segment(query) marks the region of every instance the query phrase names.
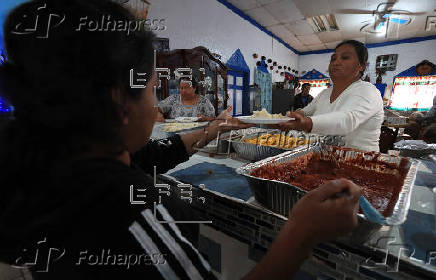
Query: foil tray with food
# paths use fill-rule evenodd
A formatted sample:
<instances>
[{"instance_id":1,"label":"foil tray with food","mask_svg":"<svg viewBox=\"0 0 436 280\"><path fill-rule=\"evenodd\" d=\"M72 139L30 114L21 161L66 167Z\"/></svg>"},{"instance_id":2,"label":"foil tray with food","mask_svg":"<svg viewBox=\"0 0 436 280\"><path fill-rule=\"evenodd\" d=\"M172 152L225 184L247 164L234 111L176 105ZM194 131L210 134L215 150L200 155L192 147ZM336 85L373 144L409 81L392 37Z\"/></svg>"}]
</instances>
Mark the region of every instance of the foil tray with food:
<instances>
[{"instance_id":1,"label":"foil tray with food","mask_svg":"<svg viewBox=\"0 0 436 280\"><path fill-rule=\"evenodd\" d=\"M241 138L231 141L234 149L239 157L253 161L257 161L268 157L280 154L286 151L307 148L317 137L307 134L303 134L292 136L286 135L277 129L277 131L273 130L268 132L260 132L246 135Z\"/></svg>"},{"instance_id":2,"label":"foil tray with food","mask_svg":"<svg viewBox=\"0 0 436 280\"><path fill-rule=\"evenodd\" d=\"M424 158L429 155L434 154L436 154L436 144L429 144L421 140L402 140L395 143L394 142L394 147L395 149L400 151L400 155L406 157L420 158Z\"/></svg>"},{"instance_id":3,"label":"foil tray with food","mask_svg":"<svg viewBox=\"0 0 436 280\"><path fill-rule=\"evenodd\" d=\"M287 216L295 203L308 191L321 185L326 181L341 178L347 178L362 187L363 194L378 211L385 216L385 225L399 225L405 221L410 204L410 198L419 162L413 159L398 157L372 152L365 152L348 148L329 146L322 148L319 144L299 151L291 151L253 163L238 168L236 172L246 177L257 201L274 212ZM360 219L368 223L364 215L359 213Z\"/></svg>"}]
</instances>

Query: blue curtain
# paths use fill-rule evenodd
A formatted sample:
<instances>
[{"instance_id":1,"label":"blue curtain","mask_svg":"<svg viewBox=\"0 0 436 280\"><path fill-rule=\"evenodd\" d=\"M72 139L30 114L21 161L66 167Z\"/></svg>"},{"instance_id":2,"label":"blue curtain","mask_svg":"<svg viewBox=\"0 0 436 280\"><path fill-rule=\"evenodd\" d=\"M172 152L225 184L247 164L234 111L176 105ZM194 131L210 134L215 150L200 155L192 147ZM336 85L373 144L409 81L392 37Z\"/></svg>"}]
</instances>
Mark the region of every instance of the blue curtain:
<instances>
[{"instance_id":1,"label":"blue curtain","mask_svg":"<svg viewBox=\"0 0 436 280\"><path fill-rule=\"evenodd\" d=\"M260 87L261 91L261 104L262 108L264 108L270 113L272 113L272 80L271 75L272 74L263 72L257 69L255 69L254 78L255 83Z\"/></svg>"}]
</instances>

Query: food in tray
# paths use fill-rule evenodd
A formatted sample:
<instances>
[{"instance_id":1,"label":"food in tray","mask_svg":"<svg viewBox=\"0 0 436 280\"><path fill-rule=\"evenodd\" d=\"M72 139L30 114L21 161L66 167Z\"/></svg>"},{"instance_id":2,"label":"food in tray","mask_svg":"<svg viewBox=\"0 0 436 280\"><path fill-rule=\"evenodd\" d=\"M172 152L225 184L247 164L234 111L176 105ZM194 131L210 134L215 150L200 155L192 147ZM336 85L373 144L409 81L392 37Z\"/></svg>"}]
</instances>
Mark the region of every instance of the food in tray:
<instances>
[{"instance_id":1,"label":"food in tray","mask_svg":"<svg viewBox=\"0 0 436 280\"><path fill-rule=\"evenodd\" d=\"M188 129L191 129L205 125L203 124L205 123L193 122L191 123L168 123L164 125L163 130L167 132L175 132Z\"/></svg>"},{"instance_id":2,"label":"food in tray","mask_svg":"<svg viewBox=\"0 0 436 280\"><path fill-rule=\"evenodd\" d=\"M320 153L311 152L288 162L268 164L253 170L250 174L252 176L272 180L282 181L307 191L314 189L329 180L344 178L351 180L362 188L363 194L377 210L386 217L390 216L392 213L402 187L407 172L405 167L408 161L404 157L398 167L393 164L380 161L375 158L367 163L361 156L354 159L349 159L339 162L334 156L326 157L321 157ZM374 171L375 168L381 171Z\"/></svg>"},{"instance_id":3,"label":"food in tray","mask_svg":"<svg viewBox=\"0 0 436 280\"><path fill-rule=\"evenodd\" d=\"M289 118L280 114L271 114L267 112L265 108L264 108L260 111L253 111L253 116L252 114L251 118L258 119L286 119Z\"/></svg>"},{"instance_id":4,"label":"food in tray","mask_svg":"<svg viewBox=\"0 0 436 280\"><path fill-rule=\"evenodd\" d=\"M190 122L197 122L199 118L197 117L179 117L175 118L175 121L178 122L185 122L189 123Z\"/></svg>"},{"instance_id":5,"label":"food in tray","mask_svg":"<svg viewBox=\"0 0 436 280\"><path fill-rule=\"evenodd\" d=\"M245 123L262 124L277 124L285 122L292 120L294 120L294 118L290 118L286 116L284 116L280 114L270 114L265 110L267 109L262 109L262 111L254 111L252 116L240 116L236 117L236 118Z\"/></svg>"},{"instance_id":6,"label":"food in tray","mask_svg":"<svg viewBox=\"0 0 436 280\"><path fill-rule=\"evenodd\" d=\"M242 140L243 142L257 145L277 147L279 148L290 149L305 145L309 143L309 140L295 137L291 137L286 135L280 134L271 134L267 133L269 134L264 134L259 136L255 138L248 139L244 139Z\"/></svg>"}]
</instances>

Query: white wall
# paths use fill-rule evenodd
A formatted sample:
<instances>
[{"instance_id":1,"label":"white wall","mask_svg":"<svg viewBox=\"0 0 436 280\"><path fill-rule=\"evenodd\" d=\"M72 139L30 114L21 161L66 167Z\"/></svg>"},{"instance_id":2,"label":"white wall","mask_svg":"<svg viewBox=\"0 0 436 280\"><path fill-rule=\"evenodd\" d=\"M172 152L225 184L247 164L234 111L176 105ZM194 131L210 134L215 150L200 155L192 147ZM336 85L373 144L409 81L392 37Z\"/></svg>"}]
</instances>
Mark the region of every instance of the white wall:
<instances>
[{"instance_id":1,"label":"white wall","mask_svg":"<svg viewBox=\"0 0 436 280\"><path fill-rule=\"evenodd\" d=\"M369 74L371 82L375 84L376 78L375 68L376 58L378 55L393 54L398 54L397 66L395 71L388 71L383 77L383 82L388 84L388 87L391 86L393 77L399 73L415 65L425 59L436 62L436 40L429 40L425 41L400 44L382 47L370 48L368 50L369 57L368 58L369 65L366 72ZM328 76L327 71L331 53L327 53L325 54L321 54L303 55L299 56L298 68L300 72L310 70L314 68Z\"/></svg>"},{"instance_id":2,"label":"white wall","mask_svg":"<svg viewBox=\"0 0 436 280\"><path fill-rule=\"evenodd\" d=\"M151 4L147 19L165 19L167 30L155 33L159 37L169 38L170 45L170 49L191 48L199 46L204 46L214 53L218 53L222 56L220 61L226 62L238 47L240 49L249 67L251 75L250 84L253 84L253 75L257 60L263 55L282 65L290 66L296 69L298 62L298 56L274 39L217 1L215 0L150 0ZM278 74L275 73L276 67L273 74L273 81L282 81L283 77ZM253 53L257 53L260 57L255 60L252 56Z\"/></svg>"}]
</instances>

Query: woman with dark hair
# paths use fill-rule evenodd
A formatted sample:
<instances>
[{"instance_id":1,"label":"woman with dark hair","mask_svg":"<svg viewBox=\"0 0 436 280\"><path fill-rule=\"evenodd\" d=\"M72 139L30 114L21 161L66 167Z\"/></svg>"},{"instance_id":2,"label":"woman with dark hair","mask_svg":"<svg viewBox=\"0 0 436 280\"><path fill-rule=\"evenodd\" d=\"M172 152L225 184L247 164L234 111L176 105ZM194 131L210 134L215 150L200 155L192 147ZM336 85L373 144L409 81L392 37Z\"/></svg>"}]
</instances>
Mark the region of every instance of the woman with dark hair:
<instances>
[{"instance_id":1,"label":"woman with dark hair","mask_svg":"<svg viewBox=\"0 0 436 280\"><path fill-rule=\"evenodd\" d=\"M363 43L353 40L349 40L341 43L336 47L329 64L329 73L333 83L333 87L326 89L317 96L311 103L302 109L287 115L295 118L295 120L282 124L281 128L286 130L295 129L318 134L331 135L341 135L345 136L345 146L367 151L379 151L379 138L381 129L381 125L384 119L383 102L379 92L376 87L370 83L361 80L366 67L368 56L367 50Z\"/></svg>"},{"instance_id":2,"label":"woman with dark hair","mask_svg":"<svg viewBox=\"0 0 436 280\"><path fill-rule=\"evenodd\" d=\"M417 64L415 69L418 75L422 76L426 75L430 75L435 72L435 65L431 62L427 60L424 60Z\"/></svg>"},{"instance_id":3,"label":"woman with dark hair","mask_svg":"<svg viewBox=\"0 0 436 280\"><path fill-rule=\"evenodd\" d=\"M203 279L214 278L209 265L195 248L198 227L193 224L174 224L173 220L186 220L187 205L178 198L161 194L155 186L152 177L154 165L159 173L163 173L189 158L194 151L194 145L202 146L217 135L221 121L212 122L207 129L158 141L149 140L156 115L153 91L158 79L153 73L152 33L135 30L128 33L122 28L112 30L78 29L85 19L95 23L104 16L110 15L118 24L136 20L127 10L114 2L103 0L38 0L23 4L11 12L4 26L8 61L0 67L1 92L6 92L15 108L15 119L9 121L0 134L0 262L16 265L27 265L35 279ZM315 244L350 232L357 224L357 214L360 189L350 181L337 179L307 194L294 208L288 221L265 257L246 278L253 279L288 279L310 253ZM53 14L65 19L61 24L50 26L48 37L41 39L38 33L15 32L23 21L23 15L47 18ZM144 89L131 88L129 84L130 68L146 74L147 84ZM350 196L335 196L340 192L348 192ZM35 252L40 254L35 262ZM225 118L228 111L219 116Z\"/></svg>"},{"instance_id":4,"label":"woman with dark hair","mask_svg":"<svg viewBox=\"0 0 436 280\"><path fill-rule=\"evenodd\" d=\"M159 112L157 121L164 121L164 115L165 115L173 119L179 117L199 117L204 120L208 119L215 118L215 109L209 100L205 97L199 94L199 85L194 75L191 80L184 78L179 80L179 94L174 94L159 102L158 107Z\"/></svg>"}]
</instances>

